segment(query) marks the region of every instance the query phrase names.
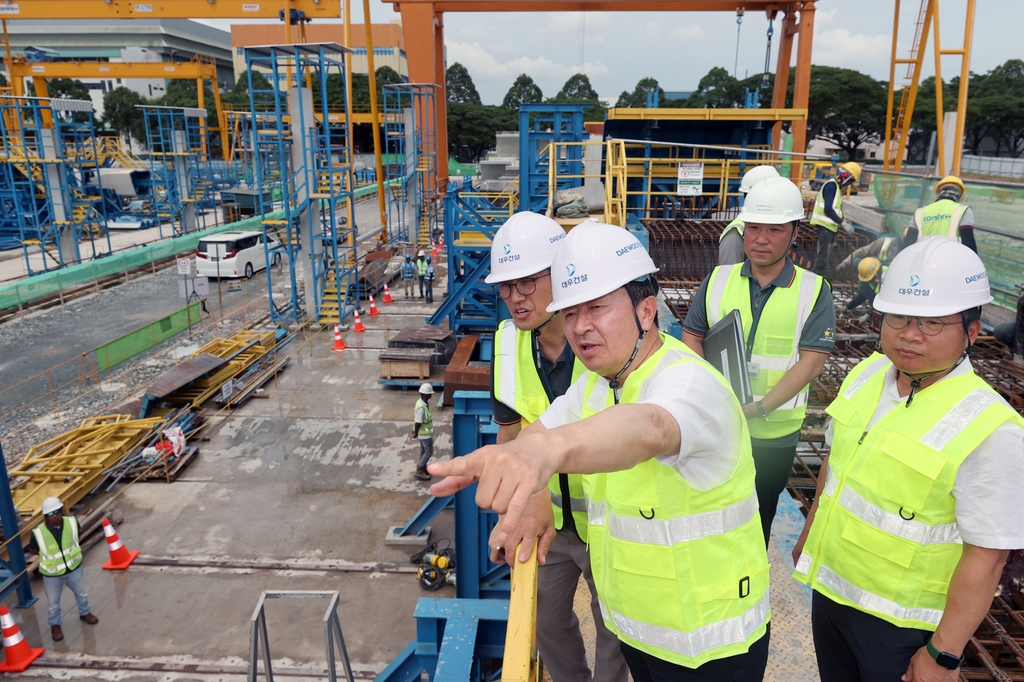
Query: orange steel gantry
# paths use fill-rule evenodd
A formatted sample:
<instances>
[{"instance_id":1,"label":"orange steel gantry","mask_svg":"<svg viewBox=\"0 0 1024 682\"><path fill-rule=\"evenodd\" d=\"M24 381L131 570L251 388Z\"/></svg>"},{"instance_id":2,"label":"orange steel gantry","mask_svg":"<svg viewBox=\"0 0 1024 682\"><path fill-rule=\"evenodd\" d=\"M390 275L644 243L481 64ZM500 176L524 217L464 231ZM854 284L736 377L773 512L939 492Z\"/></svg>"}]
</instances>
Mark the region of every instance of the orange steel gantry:
<instances>
[{"instance_id":1,"label":"orange steel gantry","mask_svg":"<svg viewBox=\"0 0 1024 682\"><path fill-rule=\"evenodd\" d=\"M740 4L747 12L764 11L770 16L785 15L779 49L772 108L785 108L794 36L799 35L792 109L807 109L808 105L815 5L815 0L744 0L739 3L735 0L381 0L390 3L401 13L411 82L436 84L439 88L436 103L438 121L446 121L446 104L444 54L444 12L655 11L720 11L734 13ZM437 134L438 172L442 193L447 181L447 133L444 125L439 125ZM793 151L804 152L806 148L806 120L792 121ZM776 123L773 139L777 141L782 123Z\"/></svg>"}]
</instances>

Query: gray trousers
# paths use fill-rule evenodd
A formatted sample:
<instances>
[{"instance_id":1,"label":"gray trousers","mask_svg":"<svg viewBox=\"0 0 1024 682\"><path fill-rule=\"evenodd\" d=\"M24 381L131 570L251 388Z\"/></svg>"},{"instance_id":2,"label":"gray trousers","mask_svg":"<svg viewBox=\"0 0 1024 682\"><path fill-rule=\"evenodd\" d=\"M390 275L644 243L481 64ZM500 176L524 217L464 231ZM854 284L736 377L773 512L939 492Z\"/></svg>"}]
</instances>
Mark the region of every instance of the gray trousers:
<instances>
[{"instance_id":1,"label":"gray trousers","mask_svg":"<svg viewBox=\"0 0 1024 682\"><path fill-rule=\"evenodd\" d=\"M419 438L420 450L420 455L418 464L421 468L426 466L433 453L433 437L429 438Z\"/></svg>"},{"instance_id":2,"label":"gray trousers","mask_svg":"<svg viewBox=\"0 0 1024 682\"><path fill-rule=\"evenodd\" d=\"M558 531L547 555L546 564L539 569L538 582L537 638L542 660L554 682L590 682L591 678L578 619L573 610L573 603L580 575L584 576L591 593L591 608L597 632L594 682L628 682L628 669L620 650L618 638L605 627L601 614L590 566L590 559L586 546L573 531Z\"/></svg>"},{"instance_id":3,"label":"gray trousers","mask_svg":"<svg viewBox=\"0 0 1024 682\"><path fill-rule=\"evenodd\" d=\"M813 271L816 274L823 275L829 262L829 258L836 238L836 232L818 224L817 229L817 240Z\"/></svg>"}]
</instances>

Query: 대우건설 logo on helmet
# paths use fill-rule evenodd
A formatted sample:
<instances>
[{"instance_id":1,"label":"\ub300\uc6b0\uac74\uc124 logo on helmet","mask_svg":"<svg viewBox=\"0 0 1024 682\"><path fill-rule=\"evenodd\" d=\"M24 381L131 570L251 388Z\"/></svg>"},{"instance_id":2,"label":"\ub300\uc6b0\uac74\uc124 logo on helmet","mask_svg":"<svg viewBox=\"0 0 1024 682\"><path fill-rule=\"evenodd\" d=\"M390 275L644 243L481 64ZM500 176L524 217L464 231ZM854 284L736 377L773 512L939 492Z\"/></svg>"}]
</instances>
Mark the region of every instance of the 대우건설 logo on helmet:
<instances>
[{"instance_id":1,"label":"\ub300\uc6b0\uac74\uc124 logo on helmet","mask_svg":"<svg viewBox=\"0 0 1024 682\"><path fill-rule=\"evenodd\" d=\"M576 268L574 264L571 263L566 265L567 275L568 277L572 277L575 274Z\"/></svg>"},{"instance_id":2,"label":"\ub300\uc6b0\uac74\uc124 logo on helmet","mask_svg":"<svg viewBox=\"0 0 1024 682\"><path fill-rule=\"evenodd\" d=\"M919 285L921 280L920 276L916 275L910 275L910 282L909 287L915 287Z\"/></svg>"},{"instance_id":3,"label":"\ub300\uc6b0\uac74\uc124 logo on helmet","mask_svg":"<svg viewBox=\"0 0 1024 682\"><path fill-rule=\"evenodd\" d=\"M503 248L503 252L506 256L510 253L511 249L511 245L506 243Z\"/></svg>"},{"instance_id":4,"label":"\ub300\uc6b0\uac74\uc124 logo on helmet","mask_svg":"<svg viewBox=\"0 0 1024 682\"><path fill-rule=\"evenodd\" d=\"M931 293L931 289L925 289L917 288L921 281L921 277L917 275L909 275L909 287L903 287L898 289L898 293L903 296L924 297L930 297Z\"/></svg>"},{"instance_id":5,"label":"\ub300\uc6b0\uac74\uc124 logo on helmet","mask_svg":"<svg viewBox=\"0 0 1024 682\"><path fill-rule=\"evenodd\" d=\"M498 259L498 264L503 264L518 261L520 260L520 253L511 253L511 245L506 243L503 247L504 254L507 254Z\"/></svg>"}]
</instances>

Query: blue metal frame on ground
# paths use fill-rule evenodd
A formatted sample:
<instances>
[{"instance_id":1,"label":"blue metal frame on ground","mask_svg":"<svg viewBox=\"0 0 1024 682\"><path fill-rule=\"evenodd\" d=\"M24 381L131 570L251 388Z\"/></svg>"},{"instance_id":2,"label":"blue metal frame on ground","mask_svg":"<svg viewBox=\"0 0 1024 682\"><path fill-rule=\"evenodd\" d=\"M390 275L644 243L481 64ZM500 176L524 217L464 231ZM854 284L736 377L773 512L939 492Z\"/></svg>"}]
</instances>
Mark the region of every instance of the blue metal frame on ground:
<instances>
[{"instance_id":1,"label":"blue metal frame on ground","mask_svg":"<svg viewBox=\"0 0 1024 682\"><path fill-rule=\"evenodd\" d=\"M13 591L18 591L18 608L29 608L37 599L32 595L30 579L27 572L25 554L19 532L19 515L14 506L9 479L6 467L1 467L3 471L0 481L0 520L3 528L4 538L15 538L5 546L7 559L0 559L0 601ZM4 462L2 446L0 446L0 462Z\"/></svg>"}]
</instances>

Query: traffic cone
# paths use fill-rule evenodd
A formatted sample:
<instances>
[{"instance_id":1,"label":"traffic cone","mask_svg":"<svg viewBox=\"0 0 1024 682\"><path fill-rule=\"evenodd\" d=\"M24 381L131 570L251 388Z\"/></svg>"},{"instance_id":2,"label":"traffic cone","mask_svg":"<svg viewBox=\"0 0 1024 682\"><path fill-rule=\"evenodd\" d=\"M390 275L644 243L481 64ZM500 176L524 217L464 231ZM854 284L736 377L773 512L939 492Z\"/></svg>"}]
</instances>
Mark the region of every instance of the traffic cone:
<instances>
[{"instance_id":1,"label":"traffic cone","mask_svg":"<svg viewBox=\"0 0 1024 682\"><path fill-rule=\"evenodd\" d=\"M347 348L347 344L343 340L341 336L341 332L339 324L334 324L334 332L335 342L332 348L333 351L339 351L343 350Z\"/></svg>"},{"instance_id":2,"label":"traffic cone","mask_svg":"<svg viewBox=\"0 0 1024 682\"><path fill-rule=\"evenodd\" d=\"M384 284L384 298L382 299L385 304L387 304L395 302L395 299L392 298L389 292L388 286L386 282Z\"/></svg>"},{"instance_id":3,"label":"traffic cone","mask_svg":"<svg viewBox=\"0 0 1024 682\"><path fill-rule=\"evenodd\" d=\"M369 294L369 301L370 305L369 314L371 316L376 316L381 315L375 304L374 299L372 294Z\"/></svg>"},{"instance_id":4,"label":"traffic cone","mask_svg":"<svg viewBox=\"0 0 1024 682\"><path fill-rule=\"evenodd\" d=\"M365 332L366 328L361 321L358 309L354 309L354 313L355 323L353 328L353 332Z\"/></svg>"},{"instance_id":5,"label":"traffic cone","mask_svg":"<svg viewBox=\"0 0 1024 682\"><path fill-rule=\"evenodd\" d=\"M436 263L438 259L438 247L436 243L435 242L432 246L432 259L434 263Z\"/></svg>"},{"instance_id":6,"label":"traffic cone","mask_svg":"<svg viewBox=\"0 0 1024 682\"><path fill-rule=\"evenodd\" d=\"M444 241L443 234L441 234L439 238L439 250L444 250Z\"/></svg>"},{"instance_id":7,"label":"traffic cone","mask_svg":"<svg viewBox=\"0 0 1024 682\"><path fill-rule=\"evenodd\" d=\"M21 672L25 670L38 658L45 652L45 648L31 648L26 641L6 606L0 606L0 626L2 626L3 642L6 658L0 665L0 672Z\"/></svg>"},{"instance_id":8,"label":"traffic cone","mask_svg":"<svg viewBox=\"0 0 1024 682\"><path fill-rule=\"evenodd\" d=\"M110 556L110 560L101 567L105 570L124 570L131 564L140 553L140 551L131 551L127 550L117 534L114 528L107 519L103 519L103 528L107 543Z\"/></svg>"}]
</instances>

